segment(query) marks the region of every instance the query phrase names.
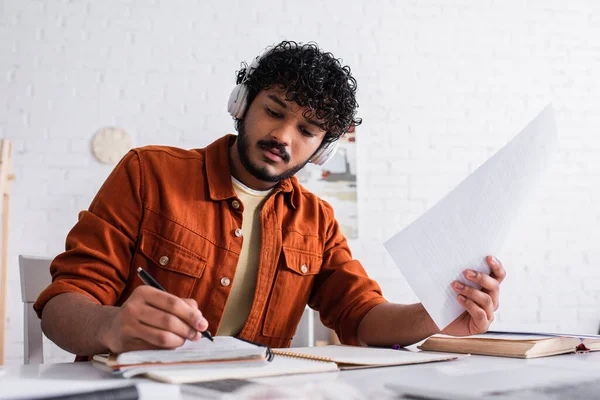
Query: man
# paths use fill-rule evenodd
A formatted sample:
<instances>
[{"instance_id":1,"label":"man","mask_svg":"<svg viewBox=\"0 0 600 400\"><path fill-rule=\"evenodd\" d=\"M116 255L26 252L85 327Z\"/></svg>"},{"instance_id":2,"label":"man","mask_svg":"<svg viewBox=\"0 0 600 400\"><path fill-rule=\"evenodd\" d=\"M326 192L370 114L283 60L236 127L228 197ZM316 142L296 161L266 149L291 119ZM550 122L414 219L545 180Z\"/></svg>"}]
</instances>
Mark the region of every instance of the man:
<instances>
[{"instance_id":1,"label":"man","mask_svg":"<svg viewBox=\"0 0 600 400\"><path fill-rule=\"evenodd\" d=\"M50 267L54 282L41 294L34 307L41 319L44 333L65 350L85 356L103 352L178 347L187 339L200 340L199 331L209 330L219 335L231 335L277 347L289 346L306 304L319 311L323 324L334 329L343 343L355 345L409 345L439 331L421 304L404 305L388 303L358 261L354 260L329 205L299 185L293 175L309 161L321 163L334 151L338 137L362 122L356 116L356 81L339 61L313 44L300 45L283 41L238 74L236 87L230 98L229 111L235 117L238 136L227 135L205 148L191 151L155 146L131 150L109 176L91 204L68 235L65 252L57 256ZM465 335L486 332L498 307L499 285L506 275L501 263L488 256L491 275L465 270L466 279L482 286L481 290L455 282L451 284L466 312L443 331L450 335ZM146 270L166 288L166 293L142 284L136 273L138 266Z\"/></svg>"}]
</instances>

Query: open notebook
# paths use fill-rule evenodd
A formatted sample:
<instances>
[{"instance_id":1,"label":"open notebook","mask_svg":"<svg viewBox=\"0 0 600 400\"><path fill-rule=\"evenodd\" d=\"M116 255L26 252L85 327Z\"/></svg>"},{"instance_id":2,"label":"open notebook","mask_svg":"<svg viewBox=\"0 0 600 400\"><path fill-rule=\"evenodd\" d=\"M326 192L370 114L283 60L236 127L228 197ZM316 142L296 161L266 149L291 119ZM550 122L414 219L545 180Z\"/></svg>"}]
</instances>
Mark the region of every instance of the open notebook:
<instances>
[{"instance_id":1,"label":"open notebook","mask_svg":"<svg viewBox=\"0 0 600 400\"><path fill-rule=\"evenodd\" d=\"M278 349L272 350L276 356L284 356L323 362L335 362L340 370L375 367L394 366L442 361L453 360L459 358L455 355L449 354L435 354L420 352L414 352L406 350L396 350L383 348L363 347L340 345L331 345L327 346Z\"/></svg>"},{"instance_id":2,"label":"open notebook","mask_svg":"<svg viewBox=\"0 0 600 400\"><path fill-rule=\"evenodd\" d=\"M247 342L230 336L219 336L214 338L214 343L204 337L196 342L188 341L182 346L173 350L145 350L124 352L120 354L96 355L92 358L95 365L117 372L123 372L127 370L154 367L171 367L184 364L207 364L212 365L222 363L255 363L262 364L273 359L273 354L271 348Z\"/></svg>"},{"instance_id":3,"label":"open notebook","mask_svg":"<svg viewBox=\"0 0 600 400\"><path fill-rule=\"evenodd\" d=\"M533 358L584 351L600 351L600 337L549 334L539 333L489 332L485 334L463 337L455 337L443 335L434 335L430 337L417 348L422 350L461 353L520 358Z\"/></svg>"}]
</instances>

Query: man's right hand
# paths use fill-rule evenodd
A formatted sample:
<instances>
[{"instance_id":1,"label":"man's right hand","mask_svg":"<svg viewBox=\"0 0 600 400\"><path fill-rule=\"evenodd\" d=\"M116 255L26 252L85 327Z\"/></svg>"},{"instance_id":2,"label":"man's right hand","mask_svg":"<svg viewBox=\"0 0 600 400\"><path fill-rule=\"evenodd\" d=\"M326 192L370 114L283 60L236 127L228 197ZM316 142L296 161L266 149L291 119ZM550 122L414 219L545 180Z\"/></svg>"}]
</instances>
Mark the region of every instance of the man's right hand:
<instances>
[{"instance_id":1,"label":"man's right hand","mask_svg":"<svg viewBox=\"0 0 600 400\"><path fill-rule=\"evenodd\" d=\"M112 316L106 326L106 330L100 333L100 341L112 352L118 353L126 351L149 349L172 349L183 345L186 339L197 340L201 338L200 332L208 329L208 323L199 310L196 301L192 299L183 299L146 285L137 287L123 305L112 309Z\"/></svg>"}]
</instances>

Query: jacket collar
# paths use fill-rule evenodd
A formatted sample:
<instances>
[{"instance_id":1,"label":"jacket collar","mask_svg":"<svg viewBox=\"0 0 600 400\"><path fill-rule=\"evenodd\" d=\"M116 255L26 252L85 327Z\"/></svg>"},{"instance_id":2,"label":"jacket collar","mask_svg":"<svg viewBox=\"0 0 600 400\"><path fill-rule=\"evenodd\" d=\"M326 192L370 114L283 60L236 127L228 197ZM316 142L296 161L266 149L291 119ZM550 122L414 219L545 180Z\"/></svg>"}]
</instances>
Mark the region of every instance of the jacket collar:
<instances>
[{"instance_id":1,"label":"jacket collar","mask_svg":"<svg viewBox=\"0 0 600 400\"><path fill-rule=\"evenodd\" d=\"M236 135L228 134L218 139L206 147L206 172L210 198L215 201L220 201L236 197L231 180L231 170L229 160L229 149L236 139ZM292 177L279 182L274 188L273 193L282 192L287 194L285 197L289 205L296 210L296 201L294 199L294 192L298 190L292 182L292 180L297 183L296 177Z\"/></svg>"}]
</instances>

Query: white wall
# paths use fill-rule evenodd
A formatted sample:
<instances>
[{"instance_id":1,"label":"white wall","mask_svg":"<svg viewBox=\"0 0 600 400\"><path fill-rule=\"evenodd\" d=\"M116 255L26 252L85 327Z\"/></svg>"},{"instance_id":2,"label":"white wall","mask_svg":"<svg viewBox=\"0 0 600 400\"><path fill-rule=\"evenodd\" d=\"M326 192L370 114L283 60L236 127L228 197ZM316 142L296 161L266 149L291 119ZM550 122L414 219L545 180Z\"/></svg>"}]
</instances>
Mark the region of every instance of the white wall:
<instances>
[{"instance_id":1,"label":"white wall","mask_svg":"<svg viewBox=\"0 0 600 400\"><path fill-rule=\"evenodd\" d=\"M509 273L502 292L500 317L494 327L596 332L600 322L600 251L598 229L600 222L600 132L600 3L593 1L492 0L432 1L227 1L45 1L7 0L0 3L0 136L14 141L16 175L11 218L9 288L8 363L22 362L22 312L18 275L17 254L55 254L63 249L65 235L75 222L78 210L85 209L112 167L98 164L90 154L90 139L98 128L109 125L122 126L134 136L136 145L161 144L200 148L234 128L226 110L226 101L241 61L249 61L267 46L283 39L314 41L349 64L359 84L360 115L365 119L358 132L359 239L351 242L355 254L373 277L379 280L389 300L407 302L416 300L381 243L421 214L510 139L550 101L555 107L560 137L559 157L538 197L500 255ZM52 349L51 360L65 359Z\"/></svg>"}]
</instances>

